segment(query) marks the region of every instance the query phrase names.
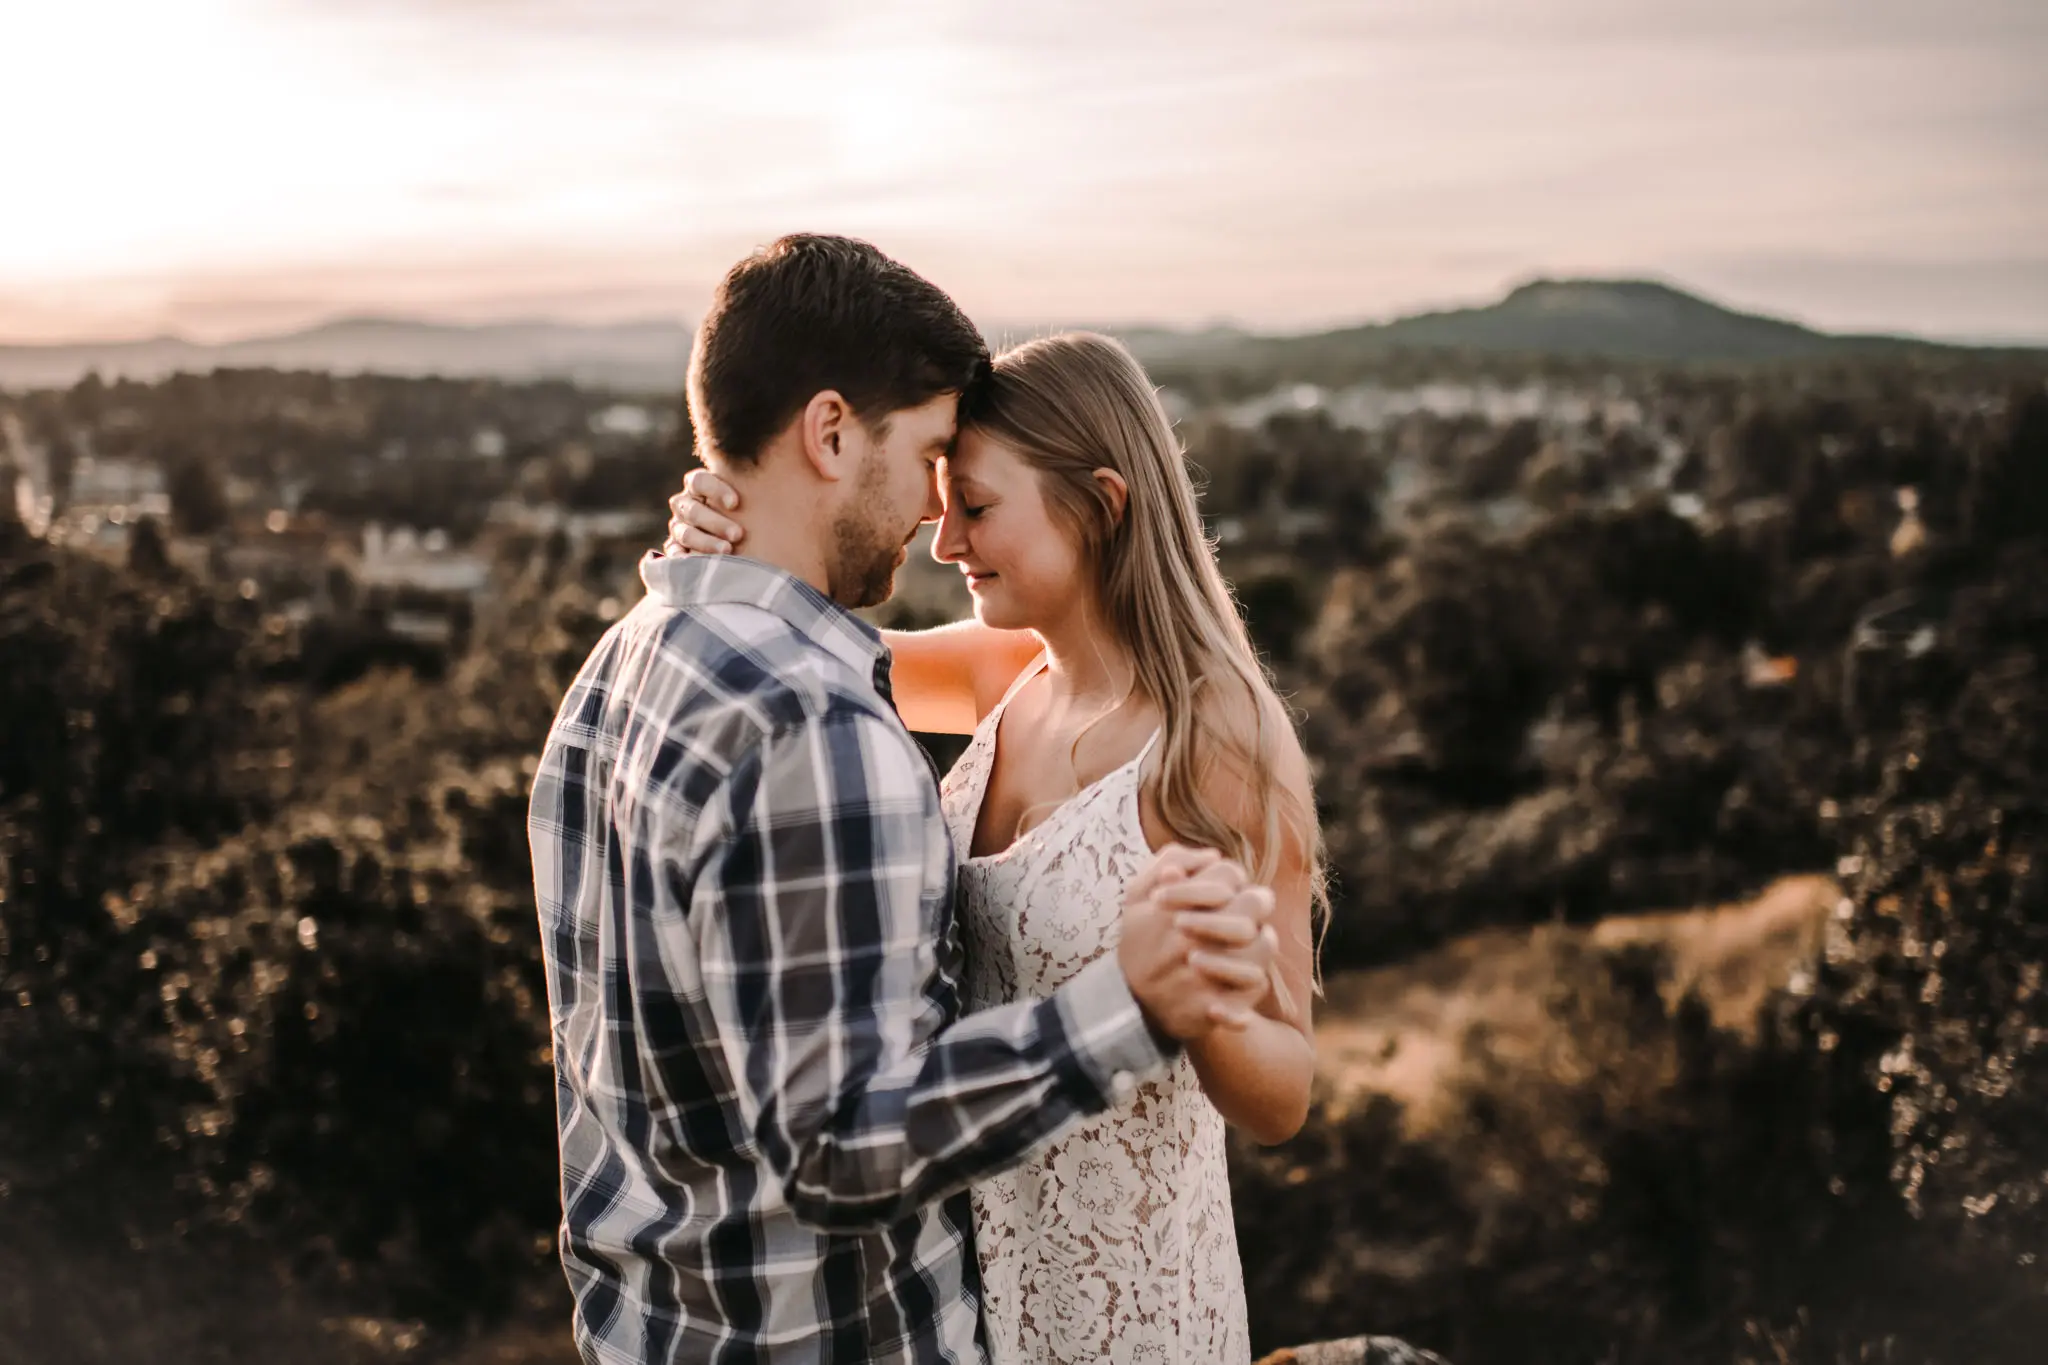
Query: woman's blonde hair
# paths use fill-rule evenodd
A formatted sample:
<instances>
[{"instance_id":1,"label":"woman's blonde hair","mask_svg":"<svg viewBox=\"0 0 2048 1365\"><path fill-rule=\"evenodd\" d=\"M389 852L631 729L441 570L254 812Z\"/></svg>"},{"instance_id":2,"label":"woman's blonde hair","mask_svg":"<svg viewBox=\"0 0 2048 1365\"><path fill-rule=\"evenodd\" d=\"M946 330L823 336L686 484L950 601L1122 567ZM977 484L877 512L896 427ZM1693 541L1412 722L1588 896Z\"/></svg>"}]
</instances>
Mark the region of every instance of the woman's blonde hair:
<instances>
[{"instance_id":1,"label":"woman's blonde hair","mask_svg":"<svg viewBox=\"0 0 2048 1365\"><path fill-rule=\"evenodd\" d=\"M1097 581L1103 623L1129 651L1135 666L1134 688L1161 711L1162 729L1153 795L1164 822L1177 838L1235 856L1260 882L1272 883L1287 841L1308 859L1317 924L1327 918L1326 878L1316 812L1278 775L1277 734L1291 724L1218 566L1198 511L1195 488L1170 419L1140 364L1122 344L1103 335L1075 331L1033 340L996 357L988 377L963 400L961 422L1007 445L1038 472L1050 509L1075 537ZM1255 833L1225 820L1204 794L1204 773L1220 760L1240 773L1265 820ZM1107 468L1123 478L1128 493L1120 519L1094 471ZM1232 712L1251 715L1250 733L1225 721Z\"/></svg>"}]
</instances>

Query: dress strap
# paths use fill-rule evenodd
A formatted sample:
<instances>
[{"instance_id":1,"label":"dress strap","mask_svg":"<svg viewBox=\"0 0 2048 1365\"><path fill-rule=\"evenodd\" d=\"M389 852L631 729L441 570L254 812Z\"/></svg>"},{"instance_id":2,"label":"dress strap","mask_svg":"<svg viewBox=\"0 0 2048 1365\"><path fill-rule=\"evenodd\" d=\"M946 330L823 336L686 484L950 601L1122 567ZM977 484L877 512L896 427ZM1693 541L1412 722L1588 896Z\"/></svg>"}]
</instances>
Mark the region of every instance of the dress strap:
<instances>
[{"instance_id":1,"label":"dress strap","mask_svg":"<svg viewBox=\"0 0 2048 1365\"><path fill-rule=\"evenodd\" d=\"M1142 770L1145 761L1156 747L1163 736L1164 726L1162 725L1154 730L1139 752L1135 760L1136 765Z\"/></svg>"},{"instance_id":2,"label":"dress strap","mask_svg":"<svg viewBox=\"0 0 2048 1365\"><path fill-rule=\"evenodd\" d=\"M1010 685L994 710L991 714L1004 708L1008 703L1025 685L1046 668L1049 662L1049 653L1041 651L1037 657L1020 672Z\"/></svg>"}]
</instances>

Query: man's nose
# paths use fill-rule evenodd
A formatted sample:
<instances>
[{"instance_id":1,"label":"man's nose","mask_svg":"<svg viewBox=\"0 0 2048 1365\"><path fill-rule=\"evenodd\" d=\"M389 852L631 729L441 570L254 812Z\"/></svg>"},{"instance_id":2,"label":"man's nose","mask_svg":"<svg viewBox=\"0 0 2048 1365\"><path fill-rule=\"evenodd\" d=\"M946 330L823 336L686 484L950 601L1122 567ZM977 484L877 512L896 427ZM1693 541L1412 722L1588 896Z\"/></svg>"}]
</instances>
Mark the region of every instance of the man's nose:
<instances>
[{"instance_id":1,"label":"man's nose","mask_svg":"<svg viewBox=\"0 0 2048 1365\"><path fill-rule=\"evenodd\" d=\"M944 503L935 471L928 482L926 501L924 511L920 519L920 524L941 521L944 511Z\"/></svg>"}]
</instances>

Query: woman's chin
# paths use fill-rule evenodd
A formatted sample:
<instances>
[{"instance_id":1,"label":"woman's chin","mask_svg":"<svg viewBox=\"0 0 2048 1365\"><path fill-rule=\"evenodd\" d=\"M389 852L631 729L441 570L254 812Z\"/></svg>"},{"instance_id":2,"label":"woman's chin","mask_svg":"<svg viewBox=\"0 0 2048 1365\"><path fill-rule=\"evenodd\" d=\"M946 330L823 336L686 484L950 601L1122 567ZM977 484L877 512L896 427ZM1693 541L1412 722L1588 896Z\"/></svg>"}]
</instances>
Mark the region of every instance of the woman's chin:
<instances>
[{"instance_id":1,"label":"woman's chin","mask_svg":"<svg viewBox=\"0 0 2048 1365\"><path fill-rule=\"evenodd\" d=\"M1012 619L1014 614L1006 610L1001 602L990 602L984 594L976 593L973 602L975 620L986 627L999 630L1016 630L1028 628L1025 623Z\"/></svg>"}]
</instances>

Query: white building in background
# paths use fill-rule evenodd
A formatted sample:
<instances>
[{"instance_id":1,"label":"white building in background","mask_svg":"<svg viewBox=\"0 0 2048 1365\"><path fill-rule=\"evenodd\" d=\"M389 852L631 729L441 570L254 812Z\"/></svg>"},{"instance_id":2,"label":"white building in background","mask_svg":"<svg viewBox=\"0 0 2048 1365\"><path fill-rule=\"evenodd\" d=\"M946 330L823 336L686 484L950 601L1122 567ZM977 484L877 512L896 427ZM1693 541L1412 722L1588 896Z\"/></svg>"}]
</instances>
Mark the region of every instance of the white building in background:
<instances>
[{"instance_id":1,"label":"white building in background","mask_svg":"<svg viewBox=\"0 0 2048 1365\"><path fill-rule=\"evenodd\" d=\"M104 520L120 525L147 516L168 517L170 510L167 479L160 465L140 459L86 456L79 459L71 472L68 507L73 512L97 515Z\"/></svg>"},{"instance_id":2,"label":"white building in background","mask_svg":"<svg viewBox=\"0 0 2048 1365\"><path fill-rule=\"evenodd\" d=\"M373 522L364 529L362 552L355 576L359 588L366 590L408 591L475 598L484 594L490 586L490 565L477 554L450 549L446 533L437 529L421 534L409 527L387 528Z\"/></svg>"},{"instance_id":3,"label":"white building in background","mask_svg":"<svg viewBox=\"0 0 2048 1365\"><path fill-rule=\"evenodd\" d=\"M464 644L478 607L491 593L491 565L483 556L452 547L445 531L435 528L421 533L410 527L387 528L374 522L364 528L361 555L353 570L359 609L393 635L434 649L460 649Z\"/></svg>"},{"instance_id":4,"label":"white building in background","mask_svg":"<svg viewBox=\"0 0 2048 1365\"><path fill-rule=\"evenodd\" d=\"M1521 419L1535 419L1566 426L1583 426L1597 409L1610 425L1633 425L1641 420L1641 406L1631 400L1534 382L1508 387L1489 381L1461 382L1443 380L1393 387L1370 381L1332 390L1308 383L1286 383L1263 395L1224 407L1223 418L1238 429L1253 430L1275 416L1325 412L1333 424L1376 433L1413 414L1425 412L1444 418L1477 417L1499 427Z\"/></svg>"},{"instance_id":5,"label":"white building in background","mask_svg":"<svg viewBox=\"0 0 2048 1365\"><path fill-rule=\"evenodd\" d=\"M24 522L32 527L40 524L43 535L114 562L125 558L135 528L144 520L167 521L172 510L164 471L153 462L131 458L107 458L89 454L81 456L72 468L67 495L58 511L55 501L30 489L17 491L17 504L25 511Z\"/></svg>"},{"instance_id":6,"label":"white building in background","mask_svg":"<svg viewBox=\"0 0 2048 1365\"><path fill-rule=\"evenodd\" d=\"M1224 410L1225 421L1240 430L1256 430L1272 417L1280 415L1298 415L1326 409L1332 396L1320 386L1304 383L1294 383L1282 386L1263 396L1231 405Z\"/></svg>"},{"instance_id":7,"label":"white building in background","mask_svg":"<svg viewBox=\"0 0 2048 1365\"><path fill-rule=\"evenodd\" d=\"M593 414L589 421L590 430L595 434L639 438L654 434L657 428L656 418L642 404L616 403Z\"/></svg>"},{"instance_id":8,"label":"white building in background","mask_svg":"<svg viewBox=\"0 0 2048 1365\"><path fill-rule=\"evenodd\" d=\"M446 611L434 611L395 609L386 614L384 620L385 628L393 634L417 644L443 648L452 647L459 633L455 620Z\"/></svg>"},{"instance_id":9,"label":"white building in background","mask_svg":"<svg viewBox=\"0 0 2048 1365\"><path fill-rule=\"evenodd\" d=\"M546 535L560 530L573 545L648 535L666 526L666 516L662 509L638 507L575 511L556 503L531 504L512 499L501 499L493 504L488 515L492 524L524 533Z\"/></svg>"}]
</instances>

